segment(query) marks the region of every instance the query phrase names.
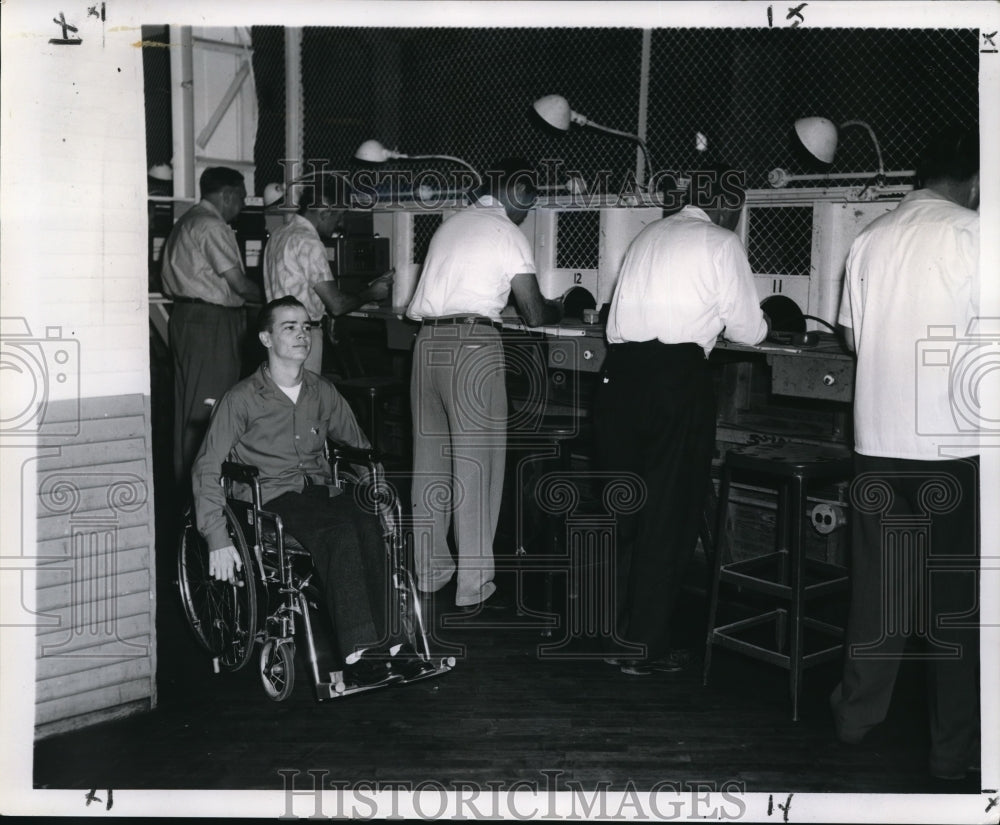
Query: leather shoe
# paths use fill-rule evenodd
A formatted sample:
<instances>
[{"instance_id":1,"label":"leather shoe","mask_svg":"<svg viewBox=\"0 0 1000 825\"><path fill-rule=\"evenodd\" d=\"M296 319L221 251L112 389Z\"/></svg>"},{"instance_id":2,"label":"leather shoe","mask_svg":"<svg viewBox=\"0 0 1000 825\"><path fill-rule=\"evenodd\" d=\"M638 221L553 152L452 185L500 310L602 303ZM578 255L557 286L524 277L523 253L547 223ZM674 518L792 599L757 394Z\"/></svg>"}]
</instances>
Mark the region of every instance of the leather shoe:
<instances>
[{"instance_id":1,"label":"leather shoe","mask_svg":"<svg viewBox=\"0 0 1000 825\"><path fill-rule=\"evenodd\" d=\"M357 687L372 687L400 680L399 676L394 674L386 660L376 660L362 656L357 662L351 665L346 665L344 669L344 680L347 685Z\"/></svg>"},{"instance_id":2,"label":"leather shoe","mask_svg":"<svg viewBox=\"0 0 1000 825\"><path fill-rule=\"evenodd\" d=\"M421 658L409 644L404 644L390 661L391 671L406 681L413 681L435 673L435 667L429 662Z\"/></svg>"},{"instance_id":3,"label":"leather shoe","mask_svg":"<svg viewBox=\"0 0 1000 825\"><path fill-rule=\"evenodd\" d=\"M511 605L505 598L500 595L499 591L494 591L494 593L481 602L470 605L456 605L456 609L464 614L474 614L488 611L492 613L497 612L506 611L510 609Z\"/></svg>"}]
</instances>

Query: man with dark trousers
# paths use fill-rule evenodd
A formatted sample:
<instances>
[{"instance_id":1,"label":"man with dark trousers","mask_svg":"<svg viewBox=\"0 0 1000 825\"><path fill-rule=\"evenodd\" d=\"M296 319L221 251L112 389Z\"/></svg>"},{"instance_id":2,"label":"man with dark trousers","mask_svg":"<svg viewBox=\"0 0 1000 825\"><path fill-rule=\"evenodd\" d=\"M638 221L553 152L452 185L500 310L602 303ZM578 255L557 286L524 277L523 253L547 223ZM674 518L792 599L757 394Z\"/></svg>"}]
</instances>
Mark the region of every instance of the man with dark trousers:
<instances>
[{"instance_id":1,"label":"man with dark trousers","mask_svg":"<svg viewBox=\"0 0 1000 825\"><path fill-rule=\"evenodd\" d=\"M174 467L176 480L183 492L188 490L191 466L209 419L210 409L205 400L216 401L240 379L242 342L246 331L245 302L261 300L259 289L245 274L234 230L230 226L242 210L246 194L242 173L227 167L206 167L200 178L201 200L180 217L166 241L161 272L164 292L173 302L168 328L174 366Z\"/></svg>"},{"instance_id":2,"label":"man with dark trousers","mask_svg":"<svg viewBox=\"0 0 1000 825\"><path fill-rule=\"evenodd\" d=\"M721 332L731 341L755 345L766 336L768 327L760 306L744 247L734 232L744 200L743 173L722 166L692 173L687 204L676 213L650 224L636 236L626 253L610 309L607 326L608 353L598 383L593 411L597 468L612 474L629 474L641 480L644 502L636 513L619 517L615 555L615 625L626 650L645 650L639 658L608 658L626 674L637 676L679 670L686 662L685 652L671 647L670 621L695 546L709 482L715 435L715 399L707 358Z\"/></svg>"},{"instance_id":3,"label":"man with dark trousers","mask_svg":"<svg viewBox=\"0 0 1000 825\"><path fill-rule=\"evenodd\" d=\"M241 561L227 530L220 479L222 463L228 459L257 467L264 507L282 518L285 529L310 551L328 614L333 620L339 653L346 666L345 675L350 684L373 685L399 677L414 680L428 671L404 639L394 636L390 620L388 560L379 520L333 485L325 448L328 438L342 445L365 449L370 447L351 410L330 381L304 367L311 349L311 322L304 306L290 295L269 302L260 313L257 334L269 357L254 374L235 385L215 406L210 425L194 467L193 486L197 524L209 547L209 575L232 583Z\"/></svg>"},{"instance_id":4,"label":"man with dark trousers","mask_svg":"<svg viewBox=\"0 0 1000 825\"><path fill-rule=\"evenodd\" d=\"M856 479L852 487L851 599L846 636L843 676L831 697L837 734L843 742L859 744L887 715L901 659L919 657L926 662L930 737L929 772L940 780L960 780L980 766L979 663L977 576L979 553L979 445L975 419L967 430L960 415L976 409L981 377L970 365L990 363L976 354L991 340L977 328L979 301L979 135L974 131L951 130L933 138L917 170L922 187L906 195L895 210L874 221L859 234L849 251L839 321L857 355L854 413Z\"/></svg>"}]
</instances>

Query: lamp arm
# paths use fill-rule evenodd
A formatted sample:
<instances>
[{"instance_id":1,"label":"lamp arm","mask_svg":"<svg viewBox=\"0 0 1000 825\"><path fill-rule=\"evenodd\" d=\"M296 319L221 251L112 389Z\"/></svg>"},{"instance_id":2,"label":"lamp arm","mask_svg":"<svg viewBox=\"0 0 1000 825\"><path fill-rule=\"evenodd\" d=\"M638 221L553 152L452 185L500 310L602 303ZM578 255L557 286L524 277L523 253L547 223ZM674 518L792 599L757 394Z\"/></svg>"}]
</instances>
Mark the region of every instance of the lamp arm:
<instances>
[{"instance_id":1,"label":"lamp arm","mask_svg":"<svg viewBox=\"0 0 1000 825\"><path fill-rule=\"evenodd\" d=\"M399 154L397 157L409 159L437 159L446 160L457 163L465 167L472 172L476 179L476 188L481 187L483 182L480 173L470 164L466 161L460 158L452 156L435 154L417 155L409 155Z\"/></svg>"},{"instance_id":2,"label":"lamp arm","mask_svg":"<svg viewBox=\"0 0 1000 825\"><path fill-rule=\"evenodd\" d=\"M607 127L596 123L580 115L574 114L573 122L583 126L585 126L614 135L626 138L636 142L642 150L649 175L651 180L653 173L653 166L647 145L643 139L637 135Z\"/></svg>"},{"instance_id":3,"label":"lamp arm","mask_svg":"<svg viewBox=\"0 0 1000 825\"><path fill-rule=\"evenodd\" d=\"M881 178L885 176L883 161L881 150L875 134L871 126L866 122L858 120L850 120L841 124L839 128L843 129L850 126L860 126L867 130L872 140L876 152L878 164L878 174Z\"/></svg>"}]
</instances>

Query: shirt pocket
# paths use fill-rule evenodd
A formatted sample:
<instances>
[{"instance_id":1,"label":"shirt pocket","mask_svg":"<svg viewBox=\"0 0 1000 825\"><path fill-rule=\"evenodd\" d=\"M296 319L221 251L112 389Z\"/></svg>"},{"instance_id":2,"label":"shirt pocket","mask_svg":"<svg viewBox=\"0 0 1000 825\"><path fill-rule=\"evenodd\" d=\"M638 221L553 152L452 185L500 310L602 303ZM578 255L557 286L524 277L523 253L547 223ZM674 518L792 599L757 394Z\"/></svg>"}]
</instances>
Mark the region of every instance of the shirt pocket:
<instances>
[{"instance_id":1,"label":"shirt pocket","mask_svg":"<svg viewBox=\"0 0 1000 825\"><path fill-rule=\"evenodd\" d=\"M304 452L312 454L322 452L325 446L327 437L327 422L324 420L307 420L304 431L301 435L301 446Z\"/></svg>"}]
</instances>

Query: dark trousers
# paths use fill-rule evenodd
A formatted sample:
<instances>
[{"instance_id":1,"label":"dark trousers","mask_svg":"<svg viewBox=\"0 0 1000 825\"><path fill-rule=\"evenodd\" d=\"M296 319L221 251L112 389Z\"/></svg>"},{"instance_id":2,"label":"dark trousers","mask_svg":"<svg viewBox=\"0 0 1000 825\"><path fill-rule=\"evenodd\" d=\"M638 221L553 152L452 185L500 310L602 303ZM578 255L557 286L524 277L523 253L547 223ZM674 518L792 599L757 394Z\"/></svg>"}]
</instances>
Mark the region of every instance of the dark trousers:
<instances>
[{"instance_id":1,"label":"dark trousers","mask_svg":"<svg viewBox=\"0 0 1000 825\"><path fill-rule=\"evenodd\" d=\"M709 367L702 348L695 344L667 345L652 341L611 345L597 389L594 411L595 457L600 471L637 474L644 486L645 502L637 512L619 516L614 551L620 610L617 625L628 642L645 645L647 658L664 656L670 648L669 625L688 565L695 549L710 476L715 434L715 402Z\"/></svg>"},{"instance_id":2,"label":"dark trousers","mask_svg":"<svg viewBox=\"0 0 1000 825\"><path fill-rule=\"evenodd\" d=\"M172 307L168 328L174 367L174 465L175 477L182 492L190 490L192 466L206 431L212 408L205 403L206 399L218 400L240 379L241 349L246 328L245 309L223 307L210 304L177 302Z\"/></svg>"},{"instance_id":3,"label":"dark trousers","mask_svg":"<svg viewBox=\"0 0 1000 825\"><path fill-rule=\"evenodd\" d=\"M979 652L977 574L979 551L979 459L924 461L873 457L855 454L856 477L852 489L851 599L846 637L843 679L831 697L837 727L842 736L857 737L886 718L900 661L905 658L925 660L927 668L932 770L961 771L978 758L979 714L978 689Z\"/></svg>"},{"instance_id":4,"label":"dark trousers","mask_svg":"<svg viewBox=\"0 0 1000 825\"><path fill-rule=\"evenodd\" d=\"M347 656L358 648L383 648L396 641L388 636L393 624L390 620L387 595L390 584L386 549L377 517L361 510L350 495L344 494L329 498L329 488L323 485L307 486L302 493L286 493L268 502L264 507L281 517L286 531L294 536L311 554L328 613L333 622L341 657Z\"/></svg>"}]
</instances>

